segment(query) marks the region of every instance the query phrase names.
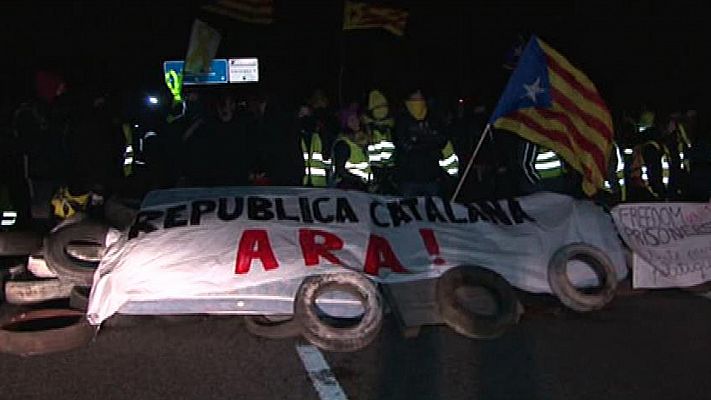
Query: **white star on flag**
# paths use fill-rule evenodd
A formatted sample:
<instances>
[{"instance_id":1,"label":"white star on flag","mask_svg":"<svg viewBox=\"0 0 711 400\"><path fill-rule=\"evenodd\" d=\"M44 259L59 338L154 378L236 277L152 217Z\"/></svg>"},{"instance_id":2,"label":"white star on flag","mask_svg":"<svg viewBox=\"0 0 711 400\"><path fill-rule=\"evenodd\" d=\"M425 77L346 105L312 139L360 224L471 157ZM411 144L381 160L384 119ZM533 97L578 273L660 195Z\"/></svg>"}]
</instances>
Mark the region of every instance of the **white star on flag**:
<instances>
[{"instance_id":1,"label":"white star on flag","mask_svg":"<svg viewBox=\"0 0 711 400\"><path fill-rule=\"evenodd\" d=\"M526 93L523 97L529 97L535 104L537 94L545 93L544 89L540 87L540 77L538 77L531 85L523 84L524 89Z\"/></svg>"}]
</instances>

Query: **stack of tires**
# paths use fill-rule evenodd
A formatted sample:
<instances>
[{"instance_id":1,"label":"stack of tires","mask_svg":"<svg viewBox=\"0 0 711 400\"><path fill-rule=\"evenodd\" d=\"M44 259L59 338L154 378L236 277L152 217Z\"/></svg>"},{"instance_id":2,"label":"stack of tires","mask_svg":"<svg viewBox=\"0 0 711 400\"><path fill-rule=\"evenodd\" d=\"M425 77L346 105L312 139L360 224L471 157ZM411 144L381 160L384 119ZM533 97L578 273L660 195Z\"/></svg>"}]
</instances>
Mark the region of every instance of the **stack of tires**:
<instances>
[{"instance_id":1,"label":"stack of tires","mask_svg":"<svg viewBox=\"0 0 711 400\"><path fill-rule=\"evenodd\" d=\"M33 355L67 350L85 345L94 336L94 330L87 322L85 312L89 289L93 280L93 275L103 253L106 235L109 229L109 225L80 215L59 224L43 239L37 235L13 242L6 240L9 236L2 236L3 248L2 256L29 257L25 267L13 270L4 285L5 311L0 318L0 351L20 355ZM11 252L8 248L8 244L13 244Z\"/></svg>"}]
</instances>

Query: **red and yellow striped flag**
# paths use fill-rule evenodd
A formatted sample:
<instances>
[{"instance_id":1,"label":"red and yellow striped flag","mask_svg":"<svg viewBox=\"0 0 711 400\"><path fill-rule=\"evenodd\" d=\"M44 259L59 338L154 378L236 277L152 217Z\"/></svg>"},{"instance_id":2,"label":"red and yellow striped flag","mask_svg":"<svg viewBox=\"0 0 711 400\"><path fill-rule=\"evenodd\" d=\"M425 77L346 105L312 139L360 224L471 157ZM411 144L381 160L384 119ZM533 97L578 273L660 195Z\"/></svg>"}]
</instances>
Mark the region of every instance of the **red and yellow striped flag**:
<instances>
[{"instance_id":1,"label":"red and yellow striped flag","mask_svg":"<svg viewBox=\"0 0 711 400\"><path fill-rule=\"evenodd\" d=\"M398 36L403 36L408 16L408 12L404 10L373 5L357 2L346 1L344 7L343 30L382 28Z\"/></svg>"},{"instance_id":2,"label":"red and yellow striped flag","mask_svg":"<svg viewBox=\"0 0 711 400\"><path fill-rule=\"evenodd\" d=\"M257 24L271 24L273 21L274 7L273 0L213 0L202 6L202 10L208 11L217 14L243 22Z\"/></svg>"},{"instance_id":3,"label":"red and yellow striped flag","mask_svg":"<svg viewBox=\"0 0 711 400\"><path fill-rule=\"evenodd\" d=\"M583 176L583 191L591 197L603 184L613 140L613 127L610 112L591 80L558 52L534 35L527 45L490 120L494 127L510 131L554 151Z\"/></svg>"}]
</instances>

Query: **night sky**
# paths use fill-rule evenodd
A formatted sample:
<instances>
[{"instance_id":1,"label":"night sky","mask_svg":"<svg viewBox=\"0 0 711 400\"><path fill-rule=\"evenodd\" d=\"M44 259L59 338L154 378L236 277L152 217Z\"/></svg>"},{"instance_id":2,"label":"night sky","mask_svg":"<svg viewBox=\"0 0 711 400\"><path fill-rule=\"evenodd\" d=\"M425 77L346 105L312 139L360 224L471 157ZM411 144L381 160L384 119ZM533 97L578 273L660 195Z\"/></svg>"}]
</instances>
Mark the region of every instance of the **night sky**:
<instances>
[{"instance_id":1,"label":"night sky","mask_svg":"<svg viewBox=\"0 0 711 400\"><path fill-rule=\"evenodd\" d=\"M345 60L344 85L346 97L355 97L371 86L380 86L393 94L417 81L439 96L472 96L490 104L497 99L510 73L501 67L505 54L519 34L535 33L563 53L595 82L612 110L637 112L642 104L667 111L695 106L711 93L706 62L711 42L710 13L701 1L677 1L515 1L423 2L390 1L378 3L406 8L411 12L404 38L379 30L341 32L342 0L320 1L276 0L275 24L265 26L245 24L199 11L199 1L103 1L2 2L0 16L3 71L0 81L5 91L4 105L27 96L33 69L43 66L62 70L73 86L97 85L107 89L161 90L163 60L184 58L192 19L199 17L217 28L224 36L217 57L260 56L262 86L287 96L298 97L312 87L321 86L335 97L341 60Z\"/></svg>"}]
</instances>

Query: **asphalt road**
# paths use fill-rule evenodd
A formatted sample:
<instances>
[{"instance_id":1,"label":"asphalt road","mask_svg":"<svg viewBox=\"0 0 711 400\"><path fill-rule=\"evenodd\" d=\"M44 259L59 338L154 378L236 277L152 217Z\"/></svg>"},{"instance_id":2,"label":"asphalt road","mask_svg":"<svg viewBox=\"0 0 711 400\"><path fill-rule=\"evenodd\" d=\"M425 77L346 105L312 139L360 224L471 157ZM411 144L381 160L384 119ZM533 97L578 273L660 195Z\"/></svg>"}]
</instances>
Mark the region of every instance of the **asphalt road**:
<instances>
[{"instance_id":1,"label":"asphalt road","mask_svg":"<svg viewBox=\"0 0 711 400\"><path fill-rule=\"evenodd\" d=\"M425 327L417 338L404 340L390 315L377 341L363 351L352 353L323 353L333 375L349 399L711 399L711 381L708 370L711 357L711 301L679 291L657 291L635 296L617 298L605 310L585 315L548 308L530 308L519 325L502 337L491 341L475 341L458 335L444 326ZM320 399L296 349L302 340L291 339L274 341L250 336L245 330L241 318L209 317L197 321L172 323L149 321L135 328L103 329L89 346L72 352L25 358L0 354L0 400L23 399L103 399Z\"/></svg>"}]
</instances>

